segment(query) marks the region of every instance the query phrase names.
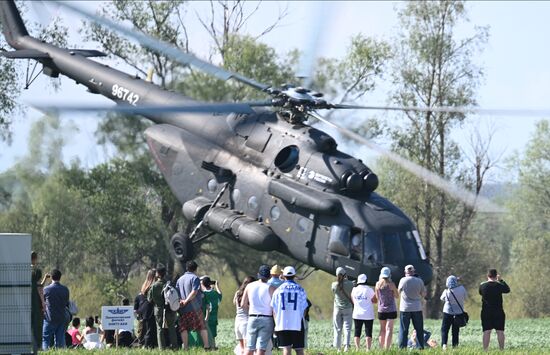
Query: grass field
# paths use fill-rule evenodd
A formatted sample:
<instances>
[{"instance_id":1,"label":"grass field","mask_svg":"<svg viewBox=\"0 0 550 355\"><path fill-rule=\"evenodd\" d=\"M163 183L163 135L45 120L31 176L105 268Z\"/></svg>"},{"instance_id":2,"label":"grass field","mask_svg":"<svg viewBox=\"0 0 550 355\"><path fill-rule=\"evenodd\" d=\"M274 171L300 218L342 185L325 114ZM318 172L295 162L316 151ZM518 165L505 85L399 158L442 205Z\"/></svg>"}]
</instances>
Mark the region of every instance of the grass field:
<instances>
[{"instance_id":1,"label":"grass field","mask_svg":"<svg viewBox=\"0 0 550 355\"><path fill-rule=\"evenodd\" d=\"M507 321L506 336L506 349L503 353L512 354L550 354L550 319L531 319L511 320ZM310 325L309 342L310 349L307 350L306 354L337 354L331 347L332 337L332 327L330 321L312 321ZM479 320L472 320L466 328L462 328L460 340L461 344L459 349L453 350L449 349L446 353L457 354L483 354L481 342L481 326ZM220 321L217 340L219 350L214 354L233 354L233 349L236 343L233 334L233 320L225 319ZM156 350L120 350L111 349L96 351L99 353L108 355L137 354L169 354L175 352L166 350L162 351ZM396 348L387 351L379 350L375 344L373 354L428 354L445 353L440 348L426 350L422 352L418 351L400 350ZM432 337L440 344L439 328L441 324L439 320L426 320L424 328L432 332ZM491 352L497 352L496 336L493 334L491 346ZM89 353L85 350L55 351L59 353ZM190 354L205 353L200 349L194 349L185 353ZM395 325L394 344L397 340L397 333L398 325ZM378 325L376 321L373 335L378 334ZM350 351L349 354L357 354L360 352ZM274 351L274 354L281 354L281 351Z\"/></svg>"}]
</instances>

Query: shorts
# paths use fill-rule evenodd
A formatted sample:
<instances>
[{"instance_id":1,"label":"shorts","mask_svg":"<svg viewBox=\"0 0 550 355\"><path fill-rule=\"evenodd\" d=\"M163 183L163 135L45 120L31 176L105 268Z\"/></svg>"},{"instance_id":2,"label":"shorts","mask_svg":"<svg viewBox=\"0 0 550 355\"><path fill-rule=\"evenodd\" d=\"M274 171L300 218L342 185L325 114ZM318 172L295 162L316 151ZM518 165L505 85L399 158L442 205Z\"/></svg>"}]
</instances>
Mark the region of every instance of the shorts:
<instances>
[{"instance_id":1,"label":"shorts","mask_svg":"<svg viewBox=\"0 0 550 355\"><path fill-rule=\"evenodd\" d=\"M492 311L482 310L481 315L481 319L482 327L483 331L491 330L493 329L501 331L505 331L505 314L503 310L497 311Z\"/></svg>"},{"instance_id":2,"label":"shorts","mask_svg":"<svg viewBox=\"0 0 550 355\"><path fill-rule=\"evenodd\" d=\"M397 318L397 313L396 311L394 312L378 312L378 319L381 320L387 320L391 319L392 320Z\"/></svg>"},{"instance_id":3,"label":"shorts","mask_svg":"<svg viewBox=\"0 0 550 355\"><path fill-rule=\"evenodd\" d=\"M246 343L248 350L256 350L254 349L266 350L269 342L272 338L274 327L274 321L272 317L267 316L257 317L253 316L249 316L246 333Z\"/></svg>"},{"instance_id":4,"label":"shorts","mask_svg":"<svg viewBox=\"0 0 550 355\"><path fill-rule=\"evenodd\" d=\"M197 310L183 313L180 318L179 325L180 332L194 330L198 331L202 330L206 330L206 327L202 310Z\"/></svg>"},{"instance_id":5,"label":"shorts","mask_svg":"<svg viewBox=\"0 0 550 355\"><path fill-rule=\"evenodd\" d=\"M303 326L300 331L288 330L278 331L276 332L278 343L279 348L287 347L291 347L294 349L303 349L305 346L305 334Z\"/></svg>"},{"instance_id":6,"label":"shorts","mask_svg":"<svg viewBox=\"0 0 550 355\"><path fill-rule=\"evenodd\" d=\"M360 337L361 335L361 331L364 324L365 326L365 333L366 337L368 337L372 338L373 320L354 319L354 336L356 337Z\"/></svg>"},{"instance_id":7,"label":"shorts","mask_svg":"<svg viewBox=\"0 0 550 355\"><path fill-rule=\"evenodd\" d=\"M237 318L235 320L235 334L236 340L239 340L246 339L248 318L241 319Z\"/></svg>"}]
</instances>

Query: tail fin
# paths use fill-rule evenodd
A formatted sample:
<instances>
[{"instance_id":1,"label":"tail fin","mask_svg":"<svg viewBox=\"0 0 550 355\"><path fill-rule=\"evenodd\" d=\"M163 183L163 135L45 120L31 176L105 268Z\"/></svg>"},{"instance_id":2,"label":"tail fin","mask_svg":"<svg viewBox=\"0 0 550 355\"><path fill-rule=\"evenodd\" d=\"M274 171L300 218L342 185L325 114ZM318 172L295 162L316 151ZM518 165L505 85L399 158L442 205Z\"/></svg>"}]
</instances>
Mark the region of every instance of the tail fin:
<instances>
[{"instance_id":1,"label":"tail fin","mask_svg":"<svg viewBox=\"0 0 550 355\"><path fill-rule=\"evenodd\" d=\"M19 40L23 37L29 35L18 10L13 0L6 1L0 1L0 21L2 26L2 30L7 42L14 48L18 49L19 45Z\"/></svg>"}]
</instances>

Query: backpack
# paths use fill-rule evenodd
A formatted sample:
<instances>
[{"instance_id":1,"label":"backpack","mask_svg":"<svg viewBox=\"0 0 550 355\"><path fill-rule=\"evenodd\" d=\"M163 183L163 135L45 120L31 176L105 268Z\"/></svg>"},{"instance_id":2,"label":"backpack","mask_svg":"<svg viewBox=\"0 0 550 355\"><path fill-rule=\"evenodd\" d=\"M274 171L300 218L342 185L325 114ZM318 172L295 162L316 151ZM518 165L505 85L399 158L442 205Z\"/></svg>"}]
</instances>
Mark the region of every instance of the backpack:
<instances>
[{"instance_id":1,"label":"backpack","mask_svg":"<svg viewBox=\"0 0 550 355\"><path fill-rule=\"evenodd\" d=\"M177 311L180 307L180 298L178 290L171 285L170 282L167 282L162 291L163 296L164 296L166 308L171 310L172 311Z\"/></svg>"},{"instance_id":2,"label":"backpack","mask_svg":"<svg viewBox=\"0 0 550 355\"><path fill-rule=\"evenodd\" d=\"M153 314L153 306L147 299L145 295L140 294L138 297L138 307L136 312L139 320L145 320L150 319L150 318Z\"/></svg>"},{"instance_id":3,"label":"backpack","mask_svg":"<svg viewBox=\"0 0 550 355\"><path fill-rule=\"evenodd\" d=\"M72 314L70 315L75 315L77 314L79 310L75 301L71 300L70 299L68 306L67 305L69 312Z\"/></svg>"}]
</instances>

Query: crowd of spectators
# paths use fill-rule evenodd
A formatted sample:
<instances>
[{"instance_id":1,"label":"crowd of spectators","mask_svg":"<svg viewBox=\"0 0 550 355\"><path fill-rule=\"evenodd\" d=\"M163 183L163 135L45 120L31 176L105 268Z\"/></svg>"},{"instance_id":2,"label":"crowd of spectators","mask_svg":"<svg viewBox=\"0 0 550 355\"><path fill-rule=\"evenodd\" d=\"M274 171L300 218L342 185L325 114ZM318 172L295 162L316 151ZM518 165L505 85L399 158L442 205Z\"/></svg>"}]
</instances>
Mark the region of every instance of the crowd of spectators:
<instances>
[{"instance_id":1,"label":"crowd of spectators","mask_svg":"<svg viewBox=\"0 0 550 355\"><path fill-rule=\"evenodd\" d=\"M84 330L80 318L74 316L78 311L76 305L70 299L69 289L61 283L61 272L56 269L44 276L38 266L38 254L32 252L32 326L35 345L43 350L51 348L80 347L91 350L114 346L127 347L186 349L192 346L200 346L207 350L215 350L218 324L218 311L222 298L220 283L205 275L200 278L197 274L198 264L194 261L186 262L186 272L175 280L168 280L166 267L161 264L147 272L146 277L135 299L133 308L137 322L136 330L103 330L99 318L90 316L84 320ZM396 287L392 280L390 268L382 268L374 289L367 285L367 276L360 273L355 283L348 279L346 270L340 266L336 271L336 279L330 287L334 296L333 325L334 330L333 347L339 351L349 351L353 327L355 350L361 349L361 337L364 328L366 351L372 350L373 342L373 325L376 315L380 323L378 345L379 349L389 349L392 345L394 322L399 316L398 348L411 348L438 347L437 343L423 325L423 304L426 294L424 283L416 274L413 264L404 268L405 275ZM296 281L296 270L291 266L284 267L261 265L256 276L247 276L233 296L236 315L234 329L236 342L235 355L269 355L274 347L283 348L283 355L289 355L293 348L298 355L303 354L307 341L310 302L305 291ZM478 289L482 299L481 317L483 332L483 348L488 350L492 329L496 330L499 347L504 348L505 315L502 302L502 294L511 292L509 286L501 279L496 270L491 269ZM459 346L460 327L467 325L468 316L463 307L468 293L457 277L450 275L446 281L446 287L439 299L444 301L441 329L441 342L443 349L447 347L449 330L451 331L452 347ZM129 307L130 301L125 297L120 304ZM415 330L409 334L410 322ZM53 282L44 286L49 277Z\"/></svg>"}]
</instances>

